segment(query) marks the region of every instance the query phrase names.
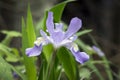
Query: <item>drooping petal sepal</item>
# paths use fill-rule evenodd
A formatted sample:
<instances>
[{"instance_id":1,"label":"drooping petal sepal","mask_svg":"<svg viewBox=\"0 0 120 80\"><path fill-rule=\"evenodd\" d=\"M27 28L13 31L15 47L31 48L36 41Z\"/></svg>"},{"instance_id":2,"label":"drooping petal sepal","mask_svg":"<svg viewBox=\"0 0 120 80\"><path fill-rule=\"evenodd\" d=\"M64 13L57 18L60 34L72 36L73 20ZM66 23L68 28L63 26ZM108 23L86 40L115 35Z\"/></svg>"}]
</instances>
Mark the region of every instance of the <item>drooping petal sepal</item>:
<instances>
[{"instance_id":1,"label":"drooping petal sepal","mask_svg":"<svg viewBox=\"0 0 120 80\"><path fill-rule=\"evenodd\" d=\"M81 63L82 64L89 60L89 55L84 52L76 51L73 49L71 51L77 62Z\"/></svg>"},{"instance_id":2,"label":"drooping petal sepal","mask_svg":"<svg viewBox=\"0 0 120 80\"><path fill-rule=\"evenodd\" d=\"M26 51L26 55L29 57L36 56L40 55L42 49L42 45L38 46L35 45L33 48L27 48Z\"/></svg>"}]
</instances>

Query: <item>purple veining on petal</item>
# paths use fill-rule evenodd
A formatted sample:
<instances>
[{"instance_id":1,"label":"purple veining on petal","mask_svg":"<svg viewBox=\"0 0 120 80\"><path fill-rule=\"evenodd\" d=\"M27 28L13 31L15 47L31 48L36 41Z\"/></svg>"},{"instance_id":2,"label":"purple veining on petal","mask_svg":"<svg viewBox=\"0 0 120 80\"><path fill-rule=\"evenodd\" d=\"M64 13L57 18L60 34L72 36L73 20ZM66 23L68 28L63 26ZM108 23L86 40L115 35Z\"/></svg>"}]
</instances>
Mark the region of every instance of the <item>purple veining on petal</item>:
<instances>
[{"instance_id":1,"label":"purple veining on petal","mask_svg":"<svg viewBox=\"0 0 120 80\"><path fill-rule=\"evenodd\" d=\"M54 27L53 16L53 12L48 12L48 15L46 23L47 29L50 34L52 34L54 31Z\"/></svg>"},{"instance_id":2,"label":"purple veining on petal","mask_svg":"<svg viewBox=\"0 0 120 80\"><path fill-rule=\"evenodd\" d=\"M68 28L65 34L66 36L64 37L69 38L70 37L78 31L81 27L82 23L80 19L76 17L74 19L73 17Z\"/></svg>"},{"instance_id":3,"label":"purple veining on petal","mask_svg":"<svg viewBox=\"0 0 120 80\"><path fill-rule=\"evenodd\" d=\"M42 48L42 43L40 46L36 46L36 45L32 48L27 48L26 51L26 55L30 57L32 56L36 56L40 55Z\"/></svg>"},{"instance_id":4,"label":"purple veining on petal","mask_svg":"<svg viewBox=\"0 0 120 80\"><path fill-rule=\"evenodd\" d=\"M85 52L75 51L72 47L71 51L77 62L81 63L82 64L89 60L89 54L88 56Z\"/></svg>"}]
</instances>

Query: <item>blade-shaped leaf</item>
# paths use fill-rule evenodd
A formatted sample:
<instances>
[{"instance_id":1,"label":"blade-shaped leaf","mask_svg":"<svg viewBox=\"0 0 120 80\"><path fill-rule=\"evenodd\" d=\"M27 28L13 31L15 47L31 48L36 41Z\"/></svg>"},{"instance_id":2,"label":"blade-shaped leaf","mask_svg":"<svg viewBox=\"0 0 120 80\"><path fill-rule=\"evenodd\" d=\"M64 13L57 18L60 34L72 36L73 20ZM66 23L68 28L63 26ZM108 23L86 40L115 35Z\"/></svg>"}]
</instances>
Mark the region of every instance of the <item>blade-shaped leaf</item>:
<instances>
[{"instance_id":1,"label":"blade-shaped leaf","mask_svg":"<svg viewBox=\"0 0 120 80\"><path fill-rule=\"evenodd\" d=\"M6 63L4 59L0 56L0 80L13 80L13 78L10 66Z\"/></svg>"},{"instance_id":2,"label":"blade-shaped leaf","mask_svg":"<svg viewBox=\"0 0 120 80\"><path fill-rule=\"evenodd\" d=\"M33 47L35 39L36 39L35 33L34 30L35 32L33 24L32 15L30 9L30 7L28 7L27 18L26 30L27 34L28 41L29 47Z\"/></svg>"},{"instance_id":3,"label":"blade-shaped leaf","mask_svg":"<svg viewBox=\"0 0 120 80\"><path fill-rule=\"evenodd\" d=\"M87 53L89 54L93 54L93 49L88 45L86 45L80 38L75 41L78 45L79 46Z\"/></svg>"},{"instance_id":4,"label":"blade-shaped leaf","mask_svg":"<svg viewBox=\"0 0 120 80\"><path fill-rule=\"evenodd\" d=\"M93 70L95 74L99 77L99 80L104 80L104 79L100 73L100 72L97 68L92 62L93 60L92 59L88 61L86 65Z\"/></svg>"},{"instance_id":5,"label":"blade-shaped leaf","mask_svg":"<svg viewBox=\"0 0 120 80\"><path fill-rule=\"evenodd\" d=\"M22 80L26 80L26 79L25 75L21 73L18 69L15 69L17 68L13 66L15 65L8 64L12 70L16 73L17 73L17 74ZM20 67L21 67L21 66L20 65Z\"/></svg>"},{"instance_id":6,"label":"blade-shaped leaf","mask_svg":"<svg viewBox=\"0 0 120 80\"><path fill-rule=\"evenodd\" d=\"M21 33L14 31L12 31L2 30L1 33L6 34L5 40L4 38L1 43L5 44L5 45L9 46L10 43L13 37L21 37Z\"/></svg>"},{"instance_id":7,"label":"blade-shaped leaf","mask_svg":"<svg viewBox=\"0 0 120 80\"><path fill-rule=\"evenodd\" d=\"M61 19L62 14L65 7L68 2L72 2L70 1L65 1L57 5L50 9L50 12L51 10L54 14L54 20L55 22L59 22Z\"/></svg>"},{"instance_id":8,"label":"blade-shaped leaf","mask_svg":"<svg viewBox=\"0 0 120 80\"><path fill-rule=\"evenodd\" d=\"M10 62L16 62L20 59L18 57L11 52L11 48L10 48L3 44L0 44L0 55L2 56L6 56L5 60L9 61Z\"/></svg>"},{"instance_id":9,"label":"blade-shaped leaf","mask_svg":"<svg viewBox=\"0 0 120 80\"><path fill-rule=\"evenodd\" d=\"M32 47L33 46L33 42L35 39L35 35L33 26L32 17L30 10L28 10L27 24L27 28L25 25L24 19L22 17L22 50L24 61L25 66L26 68L26 72L28 80L36 80L37 79L36 72L37 74L35 64L34 60L35 62L34 58L27 57L25 53L25 49L29 47Z\"/></svg>"},{"instance_id":10,"label":"blade-shaped leaf","mask_svg":"<svg viewBox=\"0 0 120 80\"><path fill-rule=\"evenodd\" d=\"M20 32L12 31L2 30L1 32L4 34L8 35L12 37L21 37L21 33Z\"/></svg>"},{"instance_id":11,"label":"blade-shaped leaf","mask_svg":"<svg viewBox=\"0 0 120 80\"><path fill-rule=\"evenodd\" d=\"M53 51L53 46L50 44L49 44L43 47L43 53L46 53L44 55L48 63L49 61L49 59Z\"/></svg>"},{"instance_id":12,"label":"blade-shaped leaf","mask_svg":"<svg viewBox=\"0 0 120 80\"><path fill-rule=\"evenodd\" d=\"M67 76L68 76L69 80L76 80L76 75L77 77L76 72L76 63L72 55L68 52L66 48L62 47L61 47L58 52L57 55L57 56L61 63L64 69Z\"/></svg>"},{"instance_id":13,"label":"blade-shaped leaf","mask_svg":"<svg viewBox=\"0 0 120 80\"><path fill-rule=\"evenodd\" d=\"M89 30L84 30L77 33L75 34L78 36L80 36L88 33L92 31L91 29L87 29Z\"/></svg>"}]
</instances>

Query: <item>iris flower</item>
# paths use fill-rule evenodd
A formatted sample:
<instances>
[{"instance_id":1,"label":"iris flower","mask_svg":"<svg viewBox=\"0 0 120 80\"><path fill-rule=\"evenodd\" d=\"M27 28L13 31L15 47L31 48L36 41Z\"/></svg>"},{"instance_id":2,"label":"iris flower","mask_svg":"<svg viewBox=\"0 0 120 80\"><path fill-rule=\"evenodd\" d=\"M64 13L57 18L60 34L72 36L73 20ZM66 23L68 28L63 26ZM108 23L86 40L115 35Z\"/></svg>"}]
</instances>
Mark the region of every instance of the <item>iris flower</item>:
<instances>
[{"instance_id":1,"label":"iris flower","mask_svg":"<svg viewBox=\"0 0 120 80\"><path fill-rule=\"evenodd\" d=\"M101 57L105 56L104 55L104 52L99 48L96 46L92 46L93 50Z\"/></svg>"},{"instance_id":2,"label":"iris flower","mask_svg":"<svg viewBox=\"0 0 120 80\"><path fill-rule=\"evenodd\" d=\"M66 47L67 48L71 51L77 62L81 63L82 64L88 60L89 58L89 56L84 52L80 52L78 48L77 44L74 43L74 42L77 38L78 37L74 34L81 28L82 23L80 19L76 17L74 18L72 18L71 22L70 20L70 24L67 30L65 31L63 31L63 24L61 23L54 23L53 20L53 12L48 12L48 16L46 21L47 31L49 34L50 35L45 34L47 33L42 30L40 30L40 33L42 37L38 37L36 41L34 43L34 47L32 48L27 48L26 51L27 56L31 57L32 56L37 56L41 54L42 48L45 44L46 45L50 43L53 44L54 48L58 48L62 46Z\"/></svg>"}]
</instances>

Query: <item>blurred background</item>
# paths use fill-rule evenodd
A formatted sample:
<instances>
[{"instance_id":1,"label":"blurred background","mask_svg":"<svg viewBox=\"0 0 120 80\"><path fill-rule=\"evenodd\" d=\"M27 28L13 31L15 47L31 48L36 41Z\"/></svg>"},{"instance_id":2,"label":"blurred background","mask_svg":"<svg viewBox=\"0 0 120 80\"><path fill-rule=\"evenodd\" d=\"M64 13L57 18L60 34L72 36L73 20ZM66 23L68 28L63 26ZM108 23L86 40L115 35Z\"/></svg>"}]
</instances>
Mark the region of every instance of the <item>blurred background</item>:
<instances>
[{"instance_id":1,"label":"blurred background","mask_svg":"<svg viewBox=\"0 0 120 80\"><path fill-rule=\"evenodd\" d=\"M113 71L117 74L119 74L120 66L120 0L77 0L74 2L68 3L64 10L62 17L62 19L65 23L69 24L69 22L72 17L76 17L76 16L82 19L83 25L83 29L93 29L92 33L91 33L94 38L100 46L103 51L104 51L107 58L109 60L113 63L113 65L111 65L112 72ZM34 24L35 24L43 18L44 12L44 11L48 9L54 5L66 0L63 0L23 0L0 0L0 30L13 30L21 32L21 18L22 16L26 17L26 15L28 3L30 4L33 17ZM21 46L21 39L19 38L14 38L10 46L20 48ZM82 36L81 38L88 44L92 46L93 45L92 42L88 36ZM96 65L100 70L102 74L106 77L104 73L104 69L100 67L102 66ZM0 34L0 41L2 41L5 37L5 35L1 33ZM97 80L94 74L91 76L95 79L92 80ZM94 56L95 59L99 59L99 57L98 56ZM117 80L116 78L115 80Z\"/></svg>"}]
</instances>

